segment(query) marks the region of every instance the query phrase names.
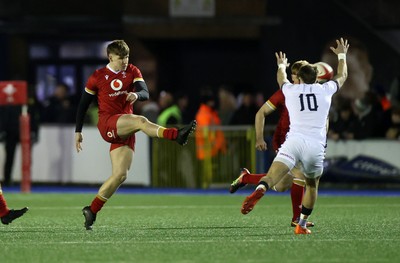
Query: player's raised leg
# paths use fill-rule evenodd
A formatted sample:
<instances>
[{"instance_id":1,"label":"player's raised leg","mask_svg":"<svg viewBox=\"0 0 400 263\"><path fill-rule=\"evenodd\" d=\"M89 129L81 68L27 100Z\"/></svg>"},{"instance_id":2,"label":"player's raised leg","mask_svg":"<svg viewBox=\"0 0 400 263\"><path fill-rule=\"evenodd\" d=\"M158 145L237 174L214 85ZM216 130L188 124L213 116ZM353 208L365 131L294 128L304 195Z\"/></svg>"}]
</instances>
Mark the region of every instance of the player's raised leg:
<instances>
[{"instance_id":1,"label":"player's raised leg","mask_svg":"<svg viewBox=\"0 0 400 263\"><path fill-rule=\"evenodd\" d=\"M184 145L187 143L189 135L196 129L196 121L192 120L189 124L179 129L175 128L166 128L158 125L149 121L146 117L138 115L130 114L125 114L120 117L117 122L117 126L118 134L122 139L133 134L138 131L142 131L150 137L154 137L163 138L176 141L179 145Z\"/></svg>"}]
</instances>

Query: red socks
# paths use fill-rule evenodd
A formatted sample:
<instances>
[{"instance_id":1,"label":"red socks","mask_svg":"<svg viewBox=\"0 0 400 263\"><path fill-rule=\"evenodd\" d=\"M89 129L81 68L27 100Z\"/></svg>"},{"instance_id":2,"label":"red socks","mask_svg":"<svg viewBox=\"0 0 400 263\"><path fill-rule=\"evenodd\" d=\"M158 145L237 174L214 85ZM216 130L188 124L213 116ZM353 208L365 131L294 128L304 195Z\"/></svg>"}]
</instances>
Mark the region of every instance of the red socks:
<instances>
[{"instance_id":1,"label":"red socks","mask_svg":"<svg viewBox=\"0 0 400 263\"><path fill-rule=\"evenodd\" d=\"M9 210L7 206L6 202L2 194L0 194L0 217L2 217L8 214Z\"/></svg>"},{"instance_id":2,"label":"red socks","mask_svg":"<svg viewBox=\"0 0 400 263\"><path fill-rule=\"evenodd\" d=\"M302 206L302 202L304 191L304 186L301 186L295 183L293 183L291 189L291 197L292 203L293 217L292 221L294 221L298 218L300 217L301 210Z\"/></svg>"},{"instance_id":3,"label":"red socks","mask_svg":"<svg viewBox=\"0 0 400 263\"><path fill-rule=\"evenodd\" d=\"M170 140L174 140L176 139L178 134L178 130L175 128L166 128L163 132L163 138L165 138Z\"/></svg>"},{"instance_id":4,"label":"red socks","mask_svg":"<svg viewBox=\"0 0 400 263\"><path fill-rule=\"evenodd\" d=\"M267 174L247 174L242 177L242 183L249 184L257 185L262 177L263 177Z\"/></svg>"},{"instance_id":5,"label":"red socks","mask_svg":"<svg viewBox=\"0 0 400 263\"><path fill-rule=\"evenodd\" d=\"M99 196L96 196L92 202L90 208L92 212L96 214L99 210L100 211L107 200Z\"/></svg>"}]
</instances>

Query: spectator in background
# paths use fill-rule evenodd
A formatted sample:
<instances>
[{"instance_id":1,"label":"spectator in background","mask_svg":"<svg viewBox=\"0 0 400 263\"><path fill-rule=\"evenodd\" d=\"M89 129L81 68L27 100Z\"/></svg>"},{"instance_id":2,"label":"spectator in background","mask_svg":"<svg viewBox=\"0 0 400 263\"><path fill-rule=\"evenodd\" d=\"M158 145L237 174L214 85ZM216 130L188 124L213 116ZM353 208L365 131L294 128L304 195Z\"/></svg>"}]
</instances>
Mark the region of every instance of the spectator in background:
<instances>
[{"instance_id":1,"label":"spectator in background","mask_svg":"<svg viewBox=\"0 0 400 263\"><path fill-rule=\"evenodd\" d=\"M357 118L353 110L352 103L350 99L342 98L338 98L339 103L337 111L335 115L329 119L330 121L329 127L328 138L336 141L339 140L345 140L354 139L355 130L356 126Z\"/></svg>"},{"instance_id":2,"label":"spectator in background","mask_svg":"<svg viewBox=\"0 0 400 263\"><path fill-rule=\"evenodd\" d=\"M392 81L390 85L390 89L389 94L391 106L400 107L400 73L399 75L395 77Z\"/></svg>"},{"instance_id":3,"label":"spectator in background","mask_svg":"<svg viewBox=\"0 0 400 263\"><path fill-rule=\"evenodd\" d=\"M158 116L160 112L160 107L156 100L157 96L154 92L149 91L150 94L149 99L150 100L139 102L136 110L139 112L151 122L156 123Z\"/></svg>"},{"instance_id":4,"label":"spectator in background","mask_svg":"<svg viewBox=\"0 0 400 263\"><path fill-rule=\"evenodd\" d=\"M252 91L247 90L242 92L241 97L241 103L239 107L234 113L232 119L230 123L232 125L254 125L254 120L256 115L258 111L258 109L255 103L255 97Z\"/></svg>"},{"instance_id":5,"label":"spectator in background","mask_svg":"<svg viewBox=\"0 0 400 263\"><path fill-rule=\"evenodd\" d=\"M377 104L376 95L372 92L366 92L362 98L357 98L354 103L354 111L357 117L354 129L354 139L359 140L371 138L383 137L381 134L381 128L382 114L382 110L379 110L379 103Z\"/></svg>"},{"instance_id":6,"label":"spectator in background","mask_svg":"<svg viewBox=\"0 0 400 263\"><path fill-rule=\"evenodd\" d=\"M377 85L375 89L376 91L378 102L379 100L380 108L384 111L386 111L390 109L391 107L391 103L389 95L385 90L383 86L379 85Z\"/></svg>"},{"instance_id":7,"label":"spectator in background","mask_svg":"<svg viewBox=\"0 0 400 263\"><path fill-rule=\"evenodd\" d=\"M394 78L391 83L390 86L389 94L386 95L385 99L387 99L385 107L383 107L384 112L383 113L383 127L382 127L384 131L383 133L384 137L388 138L388 134L387 133L389 129L394 130L391 129L393 124L393 115L392 117L393 111L397 111L400 107L400 75ZM389 138L393 137L389 135ZM381 102L383 101L381 98Z\"/></svg>"},{"instance_id":8,"label":"spectator in background","mask_svg":"<svg viewBox=\"0 0 400 263\"><path fill-rule=\"evenodd\" d=\"M159 115L157 119L157 123L162 126L182 125L184 123L183 118L183 113L186 109L188 105L189 101L187 94L181 91L180 91L176 93L174 97L170 96L172 104L162 110L161 114Z\"/></svg>"},{"instance_id":9,"label":"spectator in background","mask_svg":"<svg viewBox=\"0 0 400 263\"><path fill-rule=\"evenodd\" d=\"M57 123L62 124L71 123L75 123L75 119L77 106L72 98L69 93L69 89L67 85L63 83L59 83L56 87L52 96L47 99L44 103L44 108L42 121L46 123Z\"/></svg>"},{"instance_id":10,"label":"spectator in background","mask_svg":"<svg viewBox=\"0 0 400 263\"><path fill-rule=\"evenodd\" d=\"M224 135L221 130L208 129L212 126L217 126L221 125L221 121L219 117L218 113L215 108L217 104L216 98L213 93L210 89L203 89L200 96L201 98L201 103L196 115L197 126L196 133L195 131L196 137L197 155L198 159L204 159L204 158L217 155L219 153L226 151L226 145ZM211 149L207 149L207 145L210 145Z\"/></svg>"},{"instance_id":11,"label":"spectator in background","mask_svg":"<svg viewBox=\"0 0 400 263\"><path fill-rule=\"evenodd\" d=\"M218 114L220 117L222 126L223 125L229 125L231 121L233 114L236 110L237 109L237 105L236 98L231 87L227 85L221 85L218 90L219 105L218 110Z\"/></svg>"},{"instance_id":12,"label":"spectator in background","mask_svg":"<svg viewBox=\"0 0 400 263\"><path fill-rule=\"evenodd\" d=\"M174 99L172 93L164 90L160 92L158 99L158 104L160 108L161 111L169 107L174 103Z\"/></svg>"},{"instance_id":13,"label":"spectator in background","mask_svg":"<svg viewBox=\"0 0 400 263\"><path fill-rule=\"evenodd\" d=\"M400 140L400 108L398 105L397 107L393 107L391 110L391 123L389 127L386 131L385 137L388 139L395 140Z\"/></svg>"},{"instance_id":14,"label":"spectator in background","mask_svg":"<svg viewBox=\"0 0 400 263\"><path fill-rule=\"evenodd\" d=\"M216 110L217 100L212 90L209 87L201 89L200 96L201 103L196 115L197 127L195 132L196 148L196 153L197 159L203 162L202 166L205 171L203 171L204 178L203 179L203 188L208 187L212 180L213 172L212 158L217 156L218 154L226 152L226 144L223 131L213 126L221 126L221 121Z\"/></svg>"}]
</instances>

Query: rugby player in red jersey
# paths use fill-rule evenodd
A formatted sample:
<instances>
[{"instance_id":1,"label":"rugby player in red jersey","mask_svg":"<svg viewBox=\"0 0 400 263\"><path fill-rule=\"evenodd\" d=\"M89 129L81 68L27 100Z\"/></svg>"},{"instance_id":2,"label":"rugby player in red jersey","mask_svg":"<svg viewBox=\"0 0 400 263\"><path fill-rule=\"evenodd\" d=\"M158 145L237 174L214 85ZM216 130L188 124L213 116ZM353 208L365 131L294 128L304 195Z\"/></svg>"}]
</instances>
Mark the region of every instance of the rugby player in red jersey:
<instances>
[{"instance_id":1,"label":"rugby player in red jersey","mask_svg":"<svg viewBox=\"0 0 400 263\"><path fill-rule=\"evenodd\" d=\"M136 66L128 63L129 57L129 46L122 40L116 40L107 45L107 54L109 62L106 66L95 71L89 78L79 104L76 121L75 136L75 145L77 152L81 151L83 142L82 129L85 115L90 104L95 96L97 98L99 107L98 111L99 119L97 126L102 138L106 141L110 143L110 155L112 166L112 175L104 182L90 206L85 206L82 211L85 218L84 226L88 230L92 230L92 226L96 219L96 215L101 209L105 203L125 180L128 174L133 158L135 147L135 133L141 131L151 137L157 137L175 141L181 145L187 144L188 136L196 129L196 121L194 120L188 125L179 129L173 128L165 128L151 122L144 116L133 114L133 104L137 101L143 101L149 99L149 94L148 89L140 71Z\"/></svg>"}]
</instances>

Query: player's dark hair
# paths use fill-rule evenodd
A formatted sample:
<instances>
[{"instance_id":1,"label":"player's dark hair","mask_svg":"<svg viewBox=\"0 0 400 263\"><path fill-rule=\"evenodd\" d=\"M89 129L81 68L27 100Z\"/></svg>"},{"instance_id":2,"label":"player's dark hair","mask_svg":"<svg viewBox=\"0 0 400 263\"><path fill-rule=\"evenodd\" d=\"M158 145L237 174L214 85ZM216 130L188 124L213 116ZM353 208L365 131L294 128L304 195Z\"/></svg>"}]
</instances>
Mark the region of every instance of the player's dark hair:
<instances>
[{"instance_id":1,"label":"player's dark hair","mask_svg":"<svg viewBox=\"0 0 400 263\"><path fill-rule=\"evenodd\" d=\"M318 72L317 67L313 65L309 64L305 65L303 65L299 70L297 74L297 75L303 82L307 84L311 84L315 83L317 78Z\"/></svg>"},{"instance_id":2,"label":"player's dark hair","mask_svg":"<svg viewBox=\"0 0 400 263\"><path fill-rule=\"evenodd\" d=\"M107 56L110 54L115 54L121 57L125 57L129 55L129 51L130 51L128 46L124 40L115 40L107 46Z\"/></svg>"}]
</instances>

